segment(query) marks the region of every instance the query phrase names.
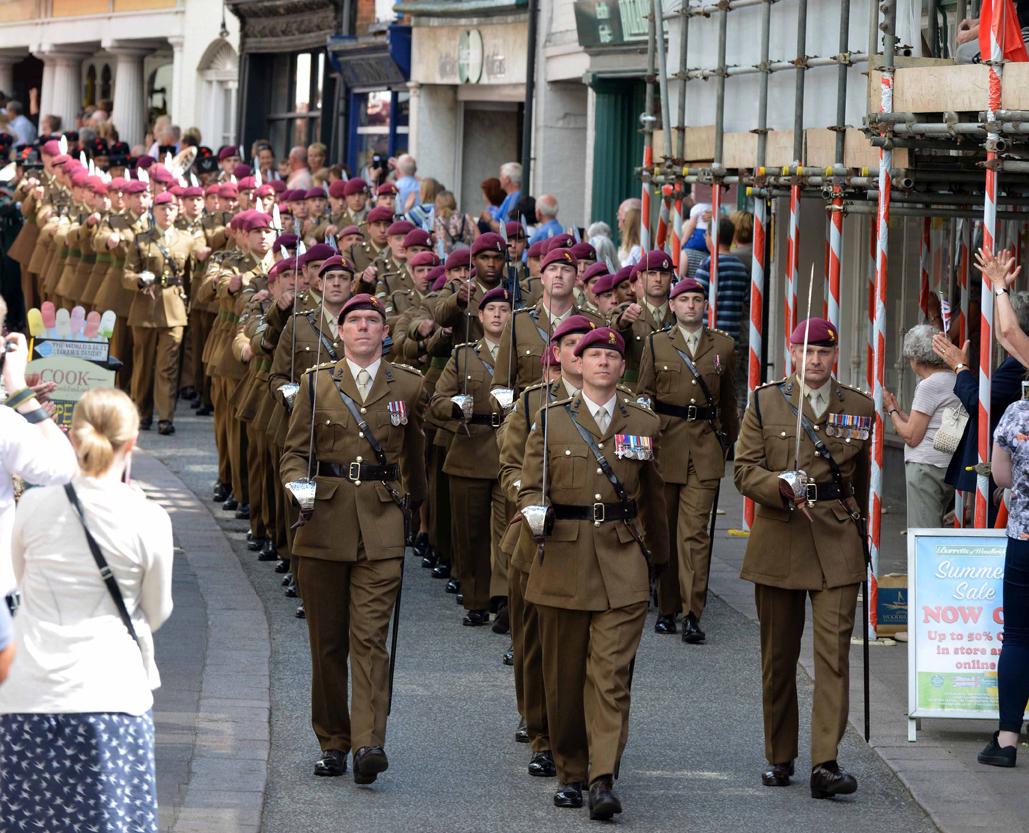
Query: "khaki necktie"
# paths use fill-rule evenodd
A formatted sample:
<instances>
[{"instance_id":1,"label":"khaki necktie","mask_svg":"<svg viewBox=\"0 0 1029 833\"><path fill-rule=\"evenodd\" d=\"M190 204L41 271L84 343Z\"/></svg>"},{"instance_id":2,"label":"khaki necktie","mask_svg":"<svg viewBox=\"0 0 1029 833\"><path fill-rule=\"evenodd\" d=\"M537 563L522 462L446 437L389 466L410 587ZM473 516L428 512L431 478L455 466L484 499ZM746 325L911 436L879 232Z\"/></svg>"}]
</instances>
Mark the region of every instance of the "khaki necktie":
<instances>
[{"instance_id":1,"label":"khaki necktie","mask_svg":"<svg viewBox=\"0 0 1029 833\"><path fill-rule=\"evenodd\" d=\"M366 400L371 384L371 377L367 370L361 369L358 373L356 379L357 386L362 399L362 402Z\"/></svg>"},{"instance_id":2,"label":"khaki necktie","mask_svg":"<svg viewBox=\"0 0 1029 833\"><path fill-rule=\"evenodd\" d=\"M821 418L825 409L821 391L811 391L808 395L808 397L811 408L817 419Z\"/></svg>"},{"instance_id":3,"label":"khaki necktie","mask_svg":"<svg viewBox=\"0 0 1029 833\"><path fill-rule=\"evenodd\" d=\"M594 415L595 422L603 435L606 431L609 423L609 418L606 409L602 408L598 408Z\"/></svg>"}]
</instances>

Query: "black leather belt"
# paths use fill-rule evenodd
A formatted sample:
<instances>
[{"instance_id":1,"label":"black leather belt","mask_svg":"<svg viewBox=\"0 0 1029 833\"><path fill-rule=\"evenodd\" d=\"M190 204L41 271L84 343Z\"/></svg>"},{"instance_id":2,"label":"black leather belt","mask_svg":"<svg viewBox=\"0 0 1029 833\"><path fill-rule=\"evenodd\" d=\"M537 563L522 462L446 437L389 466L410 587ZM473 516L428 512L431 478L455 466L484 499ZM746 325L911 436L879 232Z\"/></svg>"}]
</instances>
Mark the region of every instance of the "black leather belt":
<instances>
[{"instance_id":1,"label":"black leather belt","mask_svg":"<svg viewBox=\"0 0 1029 833\"><path fill-rule=\"evenodd\" d=\"M596 524L621 520L630 520L636 517L638 512L635 500L631 500L626 503L603 503L599 502L583 506L577 505L553 504L554 516L556 520L580 520L591 521Z\"/></svg>"},{"instance_id":2,"label":"black leather belt","mask_svg":"<svg viewBox=\"0 0 1029 833\"><path fill-rule=\"evenodd\" d=\"M498 413L492 413L490 414L474 414L466 421L470 424L483 425L487 425L493 428L499 428L503 420L503 415Z\"/></svg>"},{"instance_id":3,"label":"black leather belt","mask_svg":"<svg viewBox=\"0 0 1029 833\"><path fill-rule=\"evenodd\" d=\"M810 503L829 500L844 500L853 496L853 487L849 485L844 489L832 482L826 482L822 483L808 483L805 488L806 500Z\"/></svg>"},{"instance_id":4,"label":"black leather belt","mask_svg":"<svg viewBox=\"0 0 1029 833\"><path fill-rule=\"evenodd\" d=\"M383 481L399 481L399 468L397 464L377 465L360 462L354 462L347 464L343 464L319 461L317 474L321 476L347 479L353 482L378 480Z\"/></svg>"},{"instance_id":5,"label":"black leather belt","mask_svg":"<svg viewBox=\"0 0 1029 833\"><path fill-rule=\"evenodd\" d=\"M699 406L695 405L683 406L672 405L658 400L654 404L654 411L657 413L680 418L690 422L700 420L709 420L714 419L716 415L714 406Z\"/></svg>"}]
</instances>

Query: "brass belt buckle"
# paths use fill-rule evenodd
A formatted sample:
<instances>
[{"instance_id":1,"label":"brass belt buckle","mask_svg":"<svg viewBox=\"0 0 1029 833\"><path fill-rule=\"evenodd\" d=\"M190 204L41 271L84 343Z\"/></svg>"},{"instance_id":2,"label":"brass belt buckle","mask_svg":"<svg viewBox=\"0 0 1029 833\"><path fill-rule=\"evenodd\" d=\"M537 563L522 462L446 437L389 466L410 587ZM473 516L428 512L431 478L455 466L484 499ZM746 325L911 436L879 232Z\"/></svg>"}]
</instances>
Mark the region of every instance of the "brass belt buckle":
<instances>
[{"instance_id":1,"label":"brass belt buckle","mask_svg":"<svg viewBox=\"0 0 1029 833\"><path fill-rule=\"evenodd\" d=\"M805 495L808 506L812 506L818 501L818 494L817 483L810 482L805 485Z\"/></svg>"},{"instance_id":2,"label":"brass belt buckle","mask_svg":"<svg viewBox=\"0 0 1029 833\"><path fill-rule=\"evenodd\" d=\"M503 415L493 411L490 415L491 421L491 427L494 429L498 429L501 425L503 421Z\"/></svg>"},{"instance_id":3,"label":"brass belt buckle","mask_svg":"<svg viewBox=\"0 0 1029 833\"><path fill-rule=\"evenodd\" d=\"M350 462L348 470L348 479L355 483L360 483L360 472L361 464L358 462Z\"/></svg>"},{"instance_id":4,"label":"brass belt buckle","mask_svg":"<svg viewBox=\"0 0 1029 833\"><path fill-rule=\"evenodd\" d=\"M697 405L692 405L687 406L687 421L696 421L698 417L698 412Z\"/></svg>"},{"instance_id":5,"label":"brass belt buckle","mask_svg":"<svg viewBox=\"0 0 1029 833\"><path fill-rule=\"evenodd\" d=\"M596 527L606 520L606 508L604 503L600 502L595 502L592 507L593 515L593 522Z\"/></svg>"}]
</instances>

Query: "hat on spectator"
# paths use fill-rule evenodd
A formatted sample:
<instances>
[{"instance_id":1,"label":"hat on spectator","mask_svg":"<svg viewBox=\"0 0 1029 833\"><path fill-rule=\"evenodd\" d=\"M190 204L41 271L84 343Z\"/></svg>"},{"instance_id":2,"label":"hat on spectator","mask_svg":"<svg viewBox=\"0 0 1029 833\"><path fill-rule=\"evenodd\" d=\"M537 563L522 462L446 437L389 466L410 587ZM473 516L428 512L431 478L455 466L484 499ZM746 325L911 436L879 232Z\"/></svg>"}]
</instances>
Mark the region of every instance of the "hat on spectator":
<instances>
[{"instance_id":1,"label":"hat on spectator","mask_svg":"<svg viewBox=\"0 0 1029 833\"><path fill-rule=\"evenodd\" d=\"M491 232L486 232L475 239L471 248L471 256L473 257L488 251L493 251L503 253L505 249L503 238L498 234Z\"/></svg>"},{"instance_id":2,"label":"hat on spectator","mask_svg":"<svg viewBox=\"0 0 1029 833\"><path fill-rule=\"evenodd\" d=\"M586 350L592 347L612 350L617 352L624 357L625 351L625 345L622 336L616 331L609 327L600 327L589 332L579 341L574 350L575 357L581 357Z\"/></svg>"}]
</instances>

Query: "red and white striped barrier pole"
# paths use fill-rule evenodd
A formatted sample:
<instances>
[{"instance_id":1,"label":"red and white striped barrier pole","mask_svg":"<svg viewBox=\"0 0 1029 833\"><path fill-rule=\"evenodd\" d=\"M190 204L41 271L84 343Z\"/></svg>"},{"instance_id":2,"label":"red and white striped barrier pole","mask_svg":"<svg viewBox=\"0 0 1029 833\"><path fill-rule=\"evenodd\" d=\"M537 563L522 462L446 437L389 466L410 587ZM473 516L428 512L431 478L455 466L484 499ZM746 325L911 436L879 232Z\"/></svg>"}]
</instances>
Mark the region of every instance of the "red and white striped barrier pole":
<instances>
[{"instance_id":1,"label":"red and white striped barrier pole","mask_svg":"<svg viewBox=\"0 0 1029 833\"><path fill-rule=\"evenodd\" d=\"M928 321L929 315L930 275L931 247L931 217L924 217L922 225L920 260L920 284L918 304L922 314L922 322Z\"/></svg>"},{"instance_id":2,"label":"red and white striped barrier pole","mask_svg":"<svg viewBox=\"0 0 1029 833\"><path fill-rule=\"evenodd\" d=\"M869 266L867 286L867 318L866 375L866 388L870 393L874 388L874 324L875 316L877 257L878 252L877 243L877 228L878 216L875 221L871 223L869 236L870 250Z\"/></svg>"},{"instance_id":3,"label":"red and white striped barrier pole","mask_svg":"<svg viewBox=\"0 0 1029 833\"><path fill-rule=\"evenodd\" d=\"M656 248L660 250L664 250L668 237L671 215L671 204L672 186L669 184L664 184L661 189L662 195L662 199L660 208L656 238Z\"/></svg>"},{"instance_id":4,"label":"red and white striped barrier pole","mask_svg":"<svg viewBox=\"0 0 1029 833\"><path fill-rule=\"evenodd\" d=\"M671 236L672 246L672 250L671 254L676 276L679 272L682 243L683 220L682 215L682 195L681 190L677 189L673 204L672 221L672 232Z\"/></svg>"},{"instance_id":5,"label":"red and white striped barrier pole","mask_svg":"<svg viewBox=\"0 0 1029 833\"><path fill-rule=\"evenodd\" d=\"M719 259L718 244L718 232L721 213L721 187L717 179L712 186L712 214L708 229L708 237L711 242L710 248L709 281L708 293L709 303L709 319L708 326L714 329L717 325L718 279L718 263Z\"/></svg>"},{"instance_id":6,"label":"red and white striped barrier pole","mask_svg":"<svg viewBox=\"0 0 1029 833\"><path fill-rule=\"evenodd\" d=\"M651 199L649 179L653 160L653 148L649 142L644 146L643 167L643 179L641 197L641 211L640 246L643 253L649 252L651 248L650 225Z\"/></svg>"},{"instance_id":7,"label":"red and white striped barrier pole","mask_svg":"<svg viewBox=\"0 0 1029 833\"><path fill-rule=\"evenodd\" d=\"M790 189L790 210L786 264L786 290L784 296L784 346L785 374L789 377L794 371L790 348L790 337L797 324L797 307L799 244L800 185L795 180ZM798 165L797 176L801 175L803 169Z\"/></svg>"},{"instance_id":8,"label":"red and white striped barrier pole","mask_svg":"<svg viewBox=\"0 0 1029 833\"><path fill-rule=\"evenodd\" d=\"M760 196L754 201L753 253L751 279L750 304L748 375L748 388L752 398L756 389L761 383L761 361L764 327L763 313L766 276L766 228L768 203L765 197ZM754 502L747 497L744 501L743 529L750 531L755 515Z\"/></svg>"},{"instance_id":9,"label":"red and white striped barrier pole","mask_svg":"<svg viewBox=\"0 0 1029 833\"><path fill-rule=\"evenodd\" d=\"M835 183L832 190L832 201L830 206L828 252L828 296L826 318L840 331L840 306L843 216L844 202L842 185ZM838 374L838 361L833 370L834 374Z\"/></svg>"},{"instance_id":10,"label":"red and white striped barrier pole","mask_svg":"<svg viewBox=\"0 0 1029 833\"><path fill-rule=\"evenodd\" d=\"M983 247L989 254L994 252L997 232L996 201L998 172L996 168L997 158L996 145L1000 138L996 129L995 112L1001 105L1001 87L1003 67L1003 17L1006 7L1005 3L997 2L992 5L993 14L990 23L989 91L987 121L985 188L983 226ZM983 275L980 305L981 313L980 329L978 435L978 463L982 466L989 462L991 437L990 426L994 306L993 288ZM974 519L975 528L986 528L988 524L989 477L980 473L977 478Z\"/></svg>"},{"instance_id":11,"label":"red and white striped barrier pole","mask_svg":"<svg viewBox=\"0 0 1029 833\"><path fill-rule=\"evenodd\" d=\"M958 284L960 293L960 318L959 341L962 345L968 336L969 328L969 287L971 248L974 229L974 225L970 220L960 219L959 224Z\"/></svg>"}]
</instances>

